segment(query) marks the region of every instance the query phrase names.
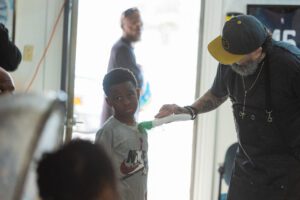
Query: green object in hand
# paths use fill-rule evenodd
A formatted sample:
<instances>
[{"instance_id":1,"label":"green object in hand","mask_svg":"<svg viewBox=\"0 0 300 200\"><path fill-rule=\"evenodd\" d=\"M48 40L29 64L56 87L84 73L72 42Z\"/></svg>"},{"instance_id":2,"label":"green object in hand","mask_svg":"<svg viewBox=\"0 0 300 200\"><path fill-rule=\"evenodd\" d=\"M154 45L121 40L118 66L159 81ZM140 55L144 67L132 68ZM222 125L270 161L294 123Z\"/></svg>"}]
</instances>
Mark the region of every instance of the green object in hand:
<instances>
[{"instance_id":1,"label":"green object in hand","mask_svg":"<svg viewBox=\"0 0 300 200\"><path fill-rule=\"evenodd\" d=\"M138 128L141 133L147 133L146 129L147 130L149 130L153 128L153 126L152 121L146 121L142 122L138 124Z\"/></svg>"},{"instance_id":2,"label":"green object in hand","mask_svg":"<svg viewBox=\"0 0 300 200\"><path fill-rule=\"evenodd\" d=\"M182 121L194 119L195 116L193 116L193 117L189 114L181 113L183 114L174 114L161 118L157 118L151 121L145 121L138 124L138 128L141 133L147 133L146 130L152 129L154 127L162 125L168 123L176 121ZM195 115L195 113L193 114Z\"/></svg>"}]
</instances>

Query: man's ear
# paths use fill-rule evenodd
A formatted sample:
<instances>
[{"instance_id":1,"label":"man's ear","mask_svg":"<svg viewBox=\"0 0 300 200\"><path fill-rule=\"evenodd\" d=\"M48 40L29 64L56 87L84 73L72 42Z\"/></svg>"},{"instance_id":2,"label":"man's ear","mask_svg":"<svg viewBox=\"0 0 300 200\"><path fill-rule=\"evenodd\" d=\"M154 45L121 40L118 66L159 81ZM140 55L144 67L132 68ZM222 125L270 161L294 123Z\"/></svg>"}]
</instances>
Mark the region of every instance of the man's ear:
<instances>
[{"instance_id":1,"label":"man's ear","mask_svg":"<svg viewBox=\"0 0 300 200\"><path fill-rule=\"evenodd\" d=\"M253 51L254 59L260 59L262 56L263 55L263 51L262 47L260 47L256 50L255 51L254 53Z\"/></svg>"},{"instance_id":2,"label":"man's ear","mask_svg":"<svg viewBox=\"0 0 300 200\"><path fill-rule=\"evenodd\" d=\"M112 103L110 99L107 97L105 97L105 100L107 104L111 107L112 107Z\"/></svg>"}]
</instances>

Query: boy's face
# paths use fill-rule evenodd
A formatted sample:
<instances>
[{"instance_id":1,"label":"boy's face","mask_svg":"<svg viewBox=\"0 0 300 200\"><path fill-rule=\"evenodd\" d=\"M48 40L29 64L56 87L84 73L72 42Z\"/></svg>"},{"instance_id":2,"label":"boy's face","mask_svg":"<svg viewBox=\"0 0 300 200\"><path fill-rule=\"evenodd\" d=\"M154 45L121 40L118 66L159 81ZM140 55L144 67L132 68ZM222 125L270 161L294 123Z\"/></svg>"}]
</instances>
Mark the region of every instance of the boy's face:
<instances>
[{"instance_id":1,"label":"boy's face","mask_svg":"<svg viewBox=\"0 0 300 200\"><path fill-rule=\"evenodd\" d=\"M121 83L116 85L114 85L110 88L110 92L107 98L106 99L107 103L114 109L114 116L120 121L124 123L130 124L134 122L134 115L138 107L139 91L132 83L132 82L128 81L128 82Z\"/></svg>"}]
</instances>

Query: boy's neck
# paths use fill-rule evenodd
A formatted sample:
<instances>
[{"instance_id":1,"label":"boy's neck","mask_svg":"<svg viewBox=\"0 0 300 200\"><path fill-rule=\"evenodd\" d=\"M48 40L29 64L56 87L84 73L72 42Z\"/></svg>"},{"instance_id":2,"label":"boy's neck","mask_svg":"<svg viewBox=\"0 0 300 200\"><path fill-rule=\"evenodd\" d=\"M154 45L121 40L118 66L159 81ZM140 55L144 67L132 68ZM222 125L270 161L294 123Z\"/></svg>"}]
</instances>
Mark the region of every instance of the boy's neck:
<instances>
[{"instance_id":1,"label":"boy's neck","mask_svg":"<svg viewBox=\"0 0 300 200\"><path fill-rule=\"evenodd\" d=\"M123 118L116 116L114 116L117 120L129 126L133 126L136 125L136 121L134 117L130 118Z\"/></svg>"}]
</instances>

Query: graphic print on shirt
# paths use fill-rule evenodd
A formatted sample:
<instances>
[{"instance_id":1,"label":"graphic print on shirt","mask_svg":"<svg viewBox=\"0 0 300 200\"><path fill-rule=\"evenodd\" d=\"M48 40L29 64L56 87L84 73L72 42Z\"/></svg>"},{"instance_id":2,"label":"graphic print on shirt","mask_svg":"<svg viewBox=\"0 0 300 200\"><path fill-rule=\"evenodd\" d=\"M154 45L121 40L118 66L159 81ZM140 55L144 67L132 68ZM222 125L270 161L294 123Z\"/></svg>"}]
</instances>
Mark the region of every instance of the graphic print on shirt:
<instances>
[{"instance_id":1,"label":"graphic print on shirt","mask_svg":"<svg viewBox=\"0 0 300 200\"><path fill-rule=\"evenodd\" d=\"M143 151L143 139L141 138L139 138L140 142L140 148L137 150L129 150L128 154L126 159L124 159L120 166L120 169L121 173L125 176L121 179L123 179L127 178L140 171L143 170L143 174L147 174L148 165L147 160L147 153L144 149Z\"/></svg>"}]
</instances>

